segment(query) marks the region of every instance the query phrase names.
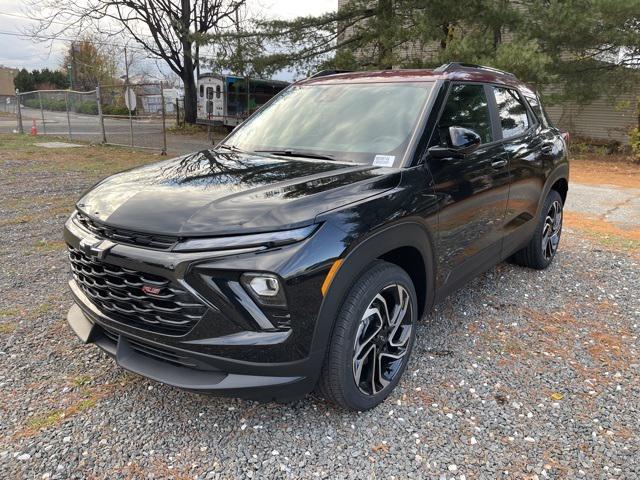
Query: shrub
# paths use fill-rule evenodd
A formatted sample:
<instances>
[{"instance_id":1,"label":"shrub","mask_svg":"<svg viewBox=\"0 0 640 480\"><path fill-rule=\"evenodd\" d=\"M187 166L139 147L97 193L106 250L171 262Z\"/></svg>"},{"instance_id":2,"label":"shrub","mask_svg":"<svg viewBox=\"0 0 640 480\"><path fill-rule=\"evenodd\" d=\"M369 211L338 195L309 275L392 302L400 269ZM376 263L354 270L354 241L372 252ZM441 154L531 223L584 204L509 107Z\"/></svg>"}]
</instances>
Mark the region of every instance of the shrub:
<instances>
[{"instance_id":1,"label":"shrub","mask_svg":"<svg viewBox=\"0 0 640 480\"><path fill-rule=\"evenodd\" d=\"M74 106L74 109L77 113L93 115L98 115L98 104L94 101L86 101L78 104Z\"/></svg>"},{"instance_id":2,"label":"shrub","mask_svg":"<svg viewBox=\"0 0 640 480\"><path fill-rule=\"evenodd\" d=\"M129 112L126 106L108 104L102 106L102 111L104 115L121 115L128 116ZM131 114L135 115L135 109Z\"/></svg>"},{"instance_id":3,"label":"shrub","mask_svg":"<svg viewBox=\"0 0 640 480\"><path fill-rule=\"evenodd\" d=\"M42 98L42 107L44 110L57 111L66 111L66 102L64 99L60 99ZM37 98L29 98L24 101L25 106L36 109L40 109L40 100Z\"/></svg>"},{"instance_id":4,"label":"shrub","mask_svg":"<svg viewBox=\"0 0 640 480\"><path fill-rule=\"evenodd\" d=\"M634 157L634 162L640 163L640 127L636 127L630 131L630 144L632 153Z\"/></svg>"}]
</instances>

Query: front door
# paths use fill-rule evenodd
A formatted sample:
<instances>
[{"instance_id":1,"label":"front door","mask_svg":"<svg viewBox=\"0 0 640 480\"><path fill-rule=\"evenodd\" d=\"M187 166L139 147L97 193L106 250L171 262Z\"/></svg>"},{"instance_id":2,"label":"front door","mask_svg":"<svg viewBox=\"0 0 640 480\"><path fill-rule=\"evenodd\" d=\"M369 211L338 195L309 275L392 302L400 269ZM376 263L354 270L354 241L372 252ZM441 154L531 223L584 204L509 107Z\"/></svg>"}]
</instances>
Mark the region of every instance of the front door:
<instances>
[{"instance_id":1,"label":"front door","mask_svg":"<svg viewBox=\"0 0 640 480\"><path fill-rule=\"evenodd\" d=\"M431 145L446 146L449 126L456 126L471 129L481 136L482 143L475 151L461 156L452 155L445 158L428 158L428 166L432 175L440 205L438 217L438 270L437 287L454 288L472 275L484 270L499 260L501 253L501 245L504 235L504 222L509 190L509 177L508 162L492 118L489 100L489 87L481 84L454 83L450 87Z\"/></svg>"}]
</instances>

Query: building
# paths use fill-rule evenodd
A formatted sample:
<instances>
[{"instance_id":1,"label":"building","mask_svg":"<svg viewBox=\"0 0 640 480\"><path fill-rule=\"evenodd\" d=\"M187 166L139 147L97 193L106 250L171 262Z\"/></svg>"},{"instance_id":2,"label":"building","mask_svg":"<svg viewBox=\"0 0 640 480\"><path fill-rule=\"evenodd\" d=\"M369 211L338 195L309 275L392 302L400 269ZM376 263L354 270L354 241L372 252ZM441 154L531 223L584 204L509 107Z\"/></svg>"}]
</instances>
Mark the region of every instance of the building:
<instances>
[{"instance_id":1,"label":"building","mask_svg":"<svg viewBox=\"0 0 640 480\"><path fill-rule=\"evenodd\" d=\"M0 65L0 96L15 96L15 87L13 81L19 70L13 68L5 67Z\"/></svg>"},{"instance_id":2,"label":"building","mask_svg":"<svg viewBox=\"0 0 640 480\"><path fill-rule=\"evenodd\" d=\"M614 98L600 98L586 105L569 102L545 106L548 113L555 125L561 129L570 132L573 137L604 144L615 142L629 144L629 130L640 125L640 80L638 85L635 91L619 94ZM399 54L408 58L422 57L427 58L438 52L438 45L428 46L421 49L414 45L408 44ZM508 42L512 36L507 31L502 37L502 42ZM351 0L338 0L338 9L347 4ZM345 35L349 36L349 29L346 29Z\"/></svg>"},{"instance_id":3,"label":"building","mask_svg":"<svg viewBox=\"0 0 640 480\"><path fill-rule=\"evenodd\" d=\"M580 105L571 102L551 105L545 107L554 124L563 130L570 132L572 136L596 143L603 143L619 142L623 144L629 144L629 131L640 124L639 100L640 96L640 85L635 92L618 94L614 99L604 97L597 99L590 104Z\"/></svg>"}]
</instances>

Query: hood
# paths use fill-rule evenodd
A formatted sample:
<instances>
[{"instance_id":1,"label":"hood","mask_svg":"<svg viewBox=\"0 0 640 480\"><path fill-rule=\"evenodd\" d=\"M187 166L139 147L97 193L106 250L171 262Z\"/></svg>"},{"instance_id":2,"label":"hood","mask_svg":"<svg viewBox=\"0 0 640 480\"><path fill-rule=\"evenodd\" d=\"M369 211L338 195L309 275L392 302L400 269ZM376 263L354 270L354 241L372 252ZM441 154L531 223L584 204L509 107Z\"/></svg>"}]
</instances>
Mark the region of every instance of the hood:
<instances>
[{"instance_id":1,"label":"hood","mask_svg":"<svg viewBox=\"0 0 640 480\"><path fill-rule=\"evenodd\" d=\"M320 160L309 160L207 150L134 169L109 177L95 186L81 198L77 205L80 210L94 219L112 226L135 231L181 236L221 235L295 228L312 222L318 214L358 201L395 187L400 179L400 170Z\"/></svg>"}]
</instances>

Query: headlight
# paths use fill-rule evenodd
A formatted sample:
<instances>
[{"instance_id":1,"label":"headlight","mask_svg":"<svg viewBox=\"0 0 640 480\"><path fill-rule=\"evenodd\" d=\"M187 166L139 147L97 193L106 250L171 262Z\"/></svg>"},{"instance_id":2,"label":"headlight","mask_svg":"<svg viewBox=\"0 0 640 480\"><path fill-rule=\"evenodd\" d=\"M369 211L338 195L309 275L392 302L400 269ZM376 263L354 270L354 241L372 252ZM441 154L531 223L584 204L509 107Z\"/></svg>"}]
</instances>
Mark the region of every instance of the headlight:
<instances>
[{"instance_id":1,"label":"headlight","mask_svg":"<svg viewBox=\"0 0 640 480\"><path fill-rule=\"evenodd\" d=\"M308 237L316 230L318 225L312 225L298 229L245 235L196 239L190 239L177 244L172 250L182 252L209 251L210 250L225 250L252 247L270 247L284 245L297 242L303 240Z\"/></svg>"}]
</instances>

